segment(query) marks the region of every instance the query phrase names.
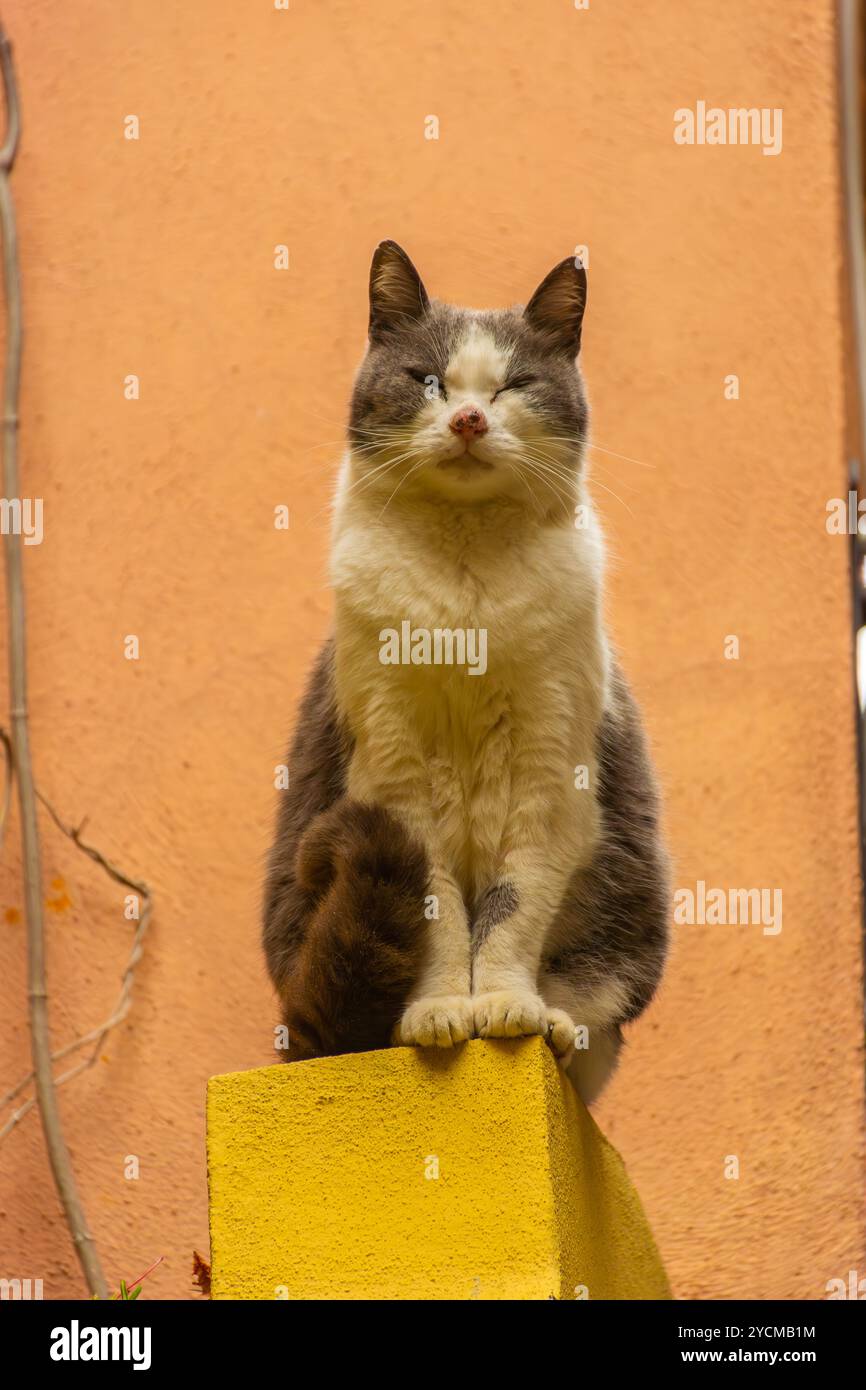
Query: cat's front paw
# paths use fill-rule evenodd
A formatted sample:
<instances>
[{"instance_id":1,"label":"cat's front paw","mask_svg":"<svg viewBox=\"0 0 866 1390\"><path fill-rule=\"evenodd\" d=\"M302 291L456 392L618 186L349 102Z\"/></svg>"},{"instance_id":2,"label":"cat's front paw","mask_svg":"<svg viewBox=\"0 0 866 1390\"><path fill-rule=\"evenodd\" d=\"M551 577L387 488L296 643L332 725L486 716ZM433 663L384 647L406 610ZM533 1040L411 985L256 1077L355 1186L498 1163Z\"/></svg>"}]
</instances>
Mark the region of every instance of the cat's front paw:
<instances>
[{"instance_id":1,"label":"cat's front paw","mask_svg":"<svg viewBox=\"0 0 866 1390\"><path fill-rule=\"evenodd\" d=\"M500 990L475 996L473 1000L474 1023L476 1035L482 1038L508 1038L538 1034L546 1035L548 1026L548 1011L542 999L529 991Z\"/></svg>"},{"instance_id":2,"label":"cat's front paw","mask_svg":"<svg viewBox=\"0 0 866 1390\"><path fill-rule=\"evenodd\" d=\"M473 1015L471 998L462 996L432 996L417 1000L408 1006L393 1033L393 1042L398 1045L434 1046L447 1048L468 1040L472 1035Z\"/></svg>"},{"instance_id":3,"label":"cat's front paw","mask_svg":"<svg viewBox=\"0 0 866 1390\"><path fill-rule=\"evenodd\" d=\"M555 1008L548 1007L546 1011L547 1019L546 1040L557 1059L563 1066L567 1065L575 1046L576 1032L576 1026L571 1018L562 1010Z\"/></svg>"}]
</instances>

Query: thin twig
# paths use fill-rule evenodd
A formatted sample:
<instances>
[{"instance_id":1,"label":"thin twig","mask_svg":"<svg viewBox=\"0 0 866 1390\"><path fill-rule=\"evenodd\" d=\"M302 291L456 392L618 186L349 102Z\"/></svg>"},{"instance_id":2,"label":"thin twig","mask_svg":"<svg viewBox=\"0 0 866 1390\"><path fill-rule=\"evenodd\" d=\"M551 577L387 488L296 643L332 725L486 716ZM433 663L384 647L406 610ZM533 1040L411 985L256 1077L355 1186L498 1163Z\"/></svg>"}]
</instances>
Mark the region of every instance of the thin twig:
<instances>
[{"instance_id":1,"label":"thin twig","mask_svg":"<svg viewBox=\"0 0 866 1390\"><path fill-rule=\"evenodd\" d=\"M105 1299L107 1288L96 1248L78 1193L70 1156L64 1139L52 1069L48 1009L40 851L36 800L29 743L26 666L26 631L21 536L12 527L5 539L11 737L14 774L19 797L28 952L28 989L31 1041L37 1098L48 1155L62 1209L90 1291ZM6 135L0 151L0 222L7 323L2 422L4 495L9 499L20 496L17 458L18 412L22 347L21 287L18 262L16 226L10 179L18 148L20 131L20 112L11 45L0 22L0 67L6 107Z\"/></svg>"},{"instance_id":2,"label":"thin twig","mask_svg":"<svg viewBox=\"0 0 866 1390\"><path fill-rule=\"evenodd\" d=\"M6 828L11 801L13 777L13 759L11 743L5 729L0 728L0 743L2 743L4 768L3 777L3 790L2 803L0 803L0 856L2 853Z\"/></svg>"},{"instance_id":3,"label":"thin twig","mask_svg":"<svg viewBox=\"0 0 866 1390\"><path fill-rule=\"evenodd\" d=\"M53 1063L92 1043L94 1047L88 1057L55 1078L55 1085L60 1086L92 1066L100 1054L107 1033L126 1018L132 1003L132 989L135 969L143 954L143 943L152 913L152 893L148 885L127 875L95 847L83 841L81 837L86 821L75 827L65 823L45 796L35 787L35 794L45 807L58 829L72 840L80 850L101 867L107 875L120 884L133 890L141 900L140 916L121 981L120 992L111 1013L103 1023L51 1053ZM13 1112L0 1130L0 1143L33 1106L36 1099L29 1099ZM32 1071L0 1098L0 1109L6 1108L35 1078ZM0 726L0 741L7 736Z\"/></svg>"}]
</instances>

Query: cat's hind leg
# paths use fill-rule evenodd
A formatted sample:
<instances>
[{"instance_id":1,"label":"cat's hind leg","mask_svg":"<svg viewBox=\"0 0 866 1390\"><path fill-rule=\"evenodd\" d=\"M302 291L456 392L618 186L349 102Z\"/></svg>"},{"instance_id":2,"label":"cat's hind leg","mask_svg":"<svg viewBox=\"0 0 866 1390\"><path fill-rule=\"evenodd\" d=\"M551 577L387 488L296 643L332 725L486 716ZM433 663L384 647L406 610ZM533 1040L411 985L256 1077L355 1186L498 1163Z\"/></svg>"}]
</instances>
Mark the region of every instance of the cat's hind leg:
<instances>
[{"instance_id":1,"label":"cat's hind leg","mask_svg":"<svg viewBox=\"0 0 866 1390\"><path fill-rule=\"evenodd\" d=\"M610 1029L596 1029L589 1048L573 1050L565 1068L566 1073L578 1094L586 1105L591 1104L600 1094L607 1084L616 1068L624 1041L618 1026Z\"/></svg>"},{"instance_id":2,"label":"cat's hind leg","mask_svg":"<svg viewBox=\"0 0 866 1390\"><path fill-rule=\"evenodd\" d=\"M583 992L567 976L545 969L540 974L539 992L546 1006L548 1020L547 1041L583 1101L588 1104L597 1098L615 1069L623 1043L622 1033L614 1019L621 1013L624 991L618 991L613 982L594 993Z\"/></svg>"},{"instance_id":3,"label":"cat's hind leg","mask_svg":"<svg viewBox=\"0 0 866 1390\"><path fill-rule=\"evenodd\" d=\"M549 1009L561 1009L579 1029L574 1055L566 1059L567 1071L585 1101L595 1099L614 1069L622 1044L620 1026L637 1018L650 1001L659 982L667 952L670 893L667 856L660 831L658 797L637 710L623 677L615 672L612 702L602 721L598 737L598 797L602 815L599 838L590 861L573 874L545 946L538 988Z\"/></svg>"}]
</instances>

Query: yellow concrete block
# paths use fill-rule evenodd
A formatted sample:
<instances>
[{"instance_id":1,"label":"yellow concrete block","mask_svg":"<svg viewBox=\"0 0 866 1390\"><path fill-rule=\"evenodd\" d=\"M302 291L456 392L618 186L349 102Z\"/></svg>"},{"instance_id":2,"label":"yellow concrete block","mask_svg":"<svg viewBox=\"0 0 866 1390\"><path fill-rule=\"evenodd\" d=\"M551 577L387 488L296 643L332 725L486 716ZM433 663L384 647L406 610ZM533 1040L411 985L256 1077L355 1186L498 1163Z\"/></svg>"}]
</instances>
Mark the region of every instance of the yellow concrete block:
<instances>
[{"instance_id":1,"label":"yellow concrete block","mask_svg":"<svg viewBox=\"0 0 866 1390\"><path fill-rule=\"evenodd\" d=\"M640 1203L619 1158L575 1095L540 1038L507 1042L474 1041L450 1052L401 1048L269 1067L211 1078L208 1091L208 1154L213 1295L215 1299L599 1299L670 1299L668 1283Z\"/></svg>"}]
</instances>

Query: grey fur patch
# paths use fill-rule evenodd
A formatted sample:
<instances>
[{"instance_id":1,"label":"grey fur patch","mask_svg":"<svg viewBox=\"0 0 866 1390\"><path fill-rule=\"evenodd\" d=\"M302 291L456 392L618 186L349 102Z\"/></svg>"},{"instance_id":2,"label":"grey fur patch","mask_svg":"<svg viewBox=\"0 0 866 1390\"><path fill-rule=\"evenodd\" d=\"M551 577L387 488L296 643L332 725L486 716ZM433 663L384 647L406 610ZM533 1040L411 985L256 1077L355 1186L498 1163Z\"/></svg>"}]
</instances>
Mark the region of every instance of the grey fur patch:
<instances>
[{"instance_id":1,"label":"grey fur patch","mask_svg":"<svg viewBox=\"0 0 866 1390\"><path fill-rule=\"evenodd\" d=\"M334 638L325 642L312 672L300 706L295 734L287 760L291 770L289 787L280 793L276 833L269 857L264 906L263 940L268 967L274 983L280 988L304 938L307 904L297 882L296 865L298 847L305 831L314 819L330 809L344 794L353 741L338 719L334 682Z\"/></svg>"},{"instance_id":2,"label":"grey fur patch","mask_svg":"<svg viewBox=\"0 0 866 1390\"><path fill-rule=\"evenodd\" d=\"M575 1051L567 1067L567 1071L572 1083L586 1105L591 1104L604 1088L616 1068L624 1042L623 1037L618 1025L610 1029L602 1030L596 1029L590 1030L590 1047Z\"/></svg>"},{"instance_id":3,"label":"grey fur patch","mask_svg":"<svg viewBox=\"0 0 866 1390\"><path fill-rule=\"evenodd\" d=\"M482 896L472 923L471 934L471 943L473 959L493 929L515 913L519 906L519 896L516 886L509 879L491 886Z\"/></svg>"}]
</instances>

